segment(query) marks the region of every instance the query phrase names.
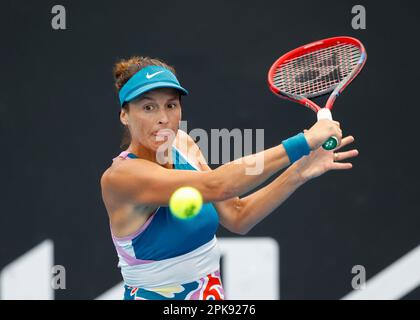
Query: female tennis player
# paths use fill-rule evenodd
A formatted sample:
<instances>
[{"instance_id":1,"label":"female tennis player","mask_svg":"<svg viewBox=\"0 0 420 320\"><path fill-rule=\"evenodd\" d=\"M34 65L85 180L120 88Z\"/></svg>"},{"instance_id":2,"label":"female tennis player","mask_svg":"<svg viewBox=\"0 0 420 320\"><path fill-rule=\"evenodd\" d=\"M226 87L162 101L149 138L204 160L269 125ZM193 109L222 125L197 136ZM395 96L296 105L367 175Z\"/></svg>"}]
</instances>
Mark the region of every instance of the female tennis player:
<instances>
[{"instance_id":1,"label":"female tennis player","mask_svg":"<svg viewBox=\"0 0 420 320\"><path fill-rule=\"evenodd\" d=\"M330 170L350 169L352 164L337 162L357 156L357 150L341 152L326 151L319 147L331 136L337 137L342 148L355 140L350 136L342 138L342 132L338 122L327 120L318 121L315 125L271 148L222 165L213 170L209 167L194 140L178 128L181 117L181 96L189 93L179 84L174 68L160 60L147 57L134 57L117 63L113 70L121 107L120 120L126 129L125 137L128 147L113 159L112 165L103 173L101 180L102 197L109 215L111 231L125 285L124 299L197 299L201 300L225 298L219 271L220 252L215 235L219 222L232 233L245 234L280 205L302 184ZM199 190L203 196L204 206L194 218L182 220L172 215L168 207L170 196L177 189L184 186L190 186ZM263 157L263 168L261 174L247 174L247 168L257 161L257 157ZM245 197L240 196L254 189L285 167L289 167L268 185Z\"/></svg>"}]
</instances>

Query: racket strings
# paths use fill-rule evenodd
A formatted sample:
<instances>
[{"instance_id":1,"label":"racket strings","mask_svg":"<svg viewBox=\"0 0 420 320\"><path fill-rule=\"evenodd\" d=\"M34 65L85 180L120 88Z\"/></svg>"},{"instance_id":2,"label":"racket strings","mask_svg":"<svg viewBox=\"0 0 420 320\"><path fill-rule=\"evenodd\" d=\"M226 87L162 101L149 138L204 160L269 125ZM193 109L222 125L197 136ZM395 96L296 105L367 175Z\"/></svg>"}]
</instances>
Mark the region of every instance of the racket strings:
<instances>
[{"instance_id":1,"label":"racket strings","mask_svg":"<svg viewBox=\"0 0 420 320\"><path fill-rule=\"evenodd\" d=\"M334 46L314 51L287 61L280 65L275 72L273 81L275 86L283 92L293 96L315 97L330 92L354 70L358 64L361 54L361 50L356 46L349 44L339 44Z\"/></svg>"}]
</instances>

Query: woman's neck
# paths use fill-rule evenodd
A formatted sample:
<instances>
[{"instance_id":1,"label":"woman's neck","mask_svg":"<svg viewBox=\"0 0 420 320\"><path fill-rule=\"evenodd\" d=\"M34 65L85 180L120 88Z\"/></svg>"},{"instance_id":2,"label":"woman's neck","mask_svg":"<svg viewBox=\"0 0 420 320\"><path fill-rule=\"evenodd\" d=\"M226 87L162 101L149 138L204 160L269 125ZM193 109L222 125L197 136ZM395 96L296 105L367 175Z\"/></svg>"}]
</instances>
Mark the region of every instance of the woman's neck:
<instances>
[{"instance_id":1,"label":"woman's neck","mask_svg":"<svg viewBox=\"0 0 420 320\"><path fill-rule=\"evenodd\" d=\"M172 148L170 147L163 151L159 150L159 156L156 151L149 149L139 143L135 143L131 142L131 143L127 149L128 152L132 153L138 157L138 158L148 160L156 163L166 168L173 168L172 163L173 163L172 156Z\"/></svg>"}]
</instances>

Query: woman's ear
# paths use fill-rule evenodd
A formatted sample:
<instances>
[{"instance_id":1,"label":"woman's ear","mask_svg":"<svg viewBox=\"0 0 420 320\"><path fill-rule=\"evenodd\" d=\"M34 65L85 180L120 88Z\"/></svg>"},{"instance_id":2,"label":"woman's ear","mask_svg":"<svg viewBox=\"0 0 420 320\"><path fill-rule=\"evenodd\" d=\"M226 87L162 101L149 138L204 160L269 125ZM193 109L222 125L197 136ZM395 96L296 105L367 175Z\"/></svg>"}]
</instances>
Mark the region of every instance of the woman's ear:
<instances>
[{"instance_id":1,"label":"woman's ear","mask_svg":"<svg viewBox=\"0 0 420 320\"><path fill-rule=\"evenodd\" d=\"M125 126L128 126L128 115L127 111L123 108L122 110L121 108L120 115L119 113L121 123Z\"/></svg>"}]
</instances>

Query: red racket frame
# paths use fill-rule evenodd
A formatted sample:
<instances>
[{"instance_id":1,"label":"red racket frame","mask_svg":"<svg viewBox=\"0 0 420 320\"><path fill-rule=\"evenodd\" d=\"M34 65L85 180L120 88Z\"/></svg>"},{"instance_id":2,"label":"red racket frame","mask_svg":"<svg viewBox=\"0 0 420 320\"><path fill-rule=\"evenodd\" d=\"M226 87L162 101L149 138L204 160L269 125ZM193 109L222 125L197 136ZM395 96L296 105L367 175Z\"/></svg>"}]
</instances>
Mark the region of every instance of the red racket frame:
<instances>
[{"instance_id":1,"label":"red racket frame","mask_svg":"<svg viewBox=\"0 0 420 320\"><path fill-rule=\"evenodd\" d=\"M278 67L289 60L296 58L311 52L333 46L339 44L351 44L360 48L361 52L361 56L356 67L348 77L338 84L326 102L325 108L331 110L335 101L337 96L345 89L360 72L366 62L367 54L363 44L358 40L351 37L341 36L339 37L334 37L310 43L297 48L285 54L275 61L268 73L268 81L270 90L277 95L281 97L301 104L311 109L317 113L322 108L316 104L316 103L305 97L299 96L294 97L283 92L276 87L273 81L275 72Z\"/></svg>"}]
</instances>

